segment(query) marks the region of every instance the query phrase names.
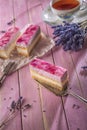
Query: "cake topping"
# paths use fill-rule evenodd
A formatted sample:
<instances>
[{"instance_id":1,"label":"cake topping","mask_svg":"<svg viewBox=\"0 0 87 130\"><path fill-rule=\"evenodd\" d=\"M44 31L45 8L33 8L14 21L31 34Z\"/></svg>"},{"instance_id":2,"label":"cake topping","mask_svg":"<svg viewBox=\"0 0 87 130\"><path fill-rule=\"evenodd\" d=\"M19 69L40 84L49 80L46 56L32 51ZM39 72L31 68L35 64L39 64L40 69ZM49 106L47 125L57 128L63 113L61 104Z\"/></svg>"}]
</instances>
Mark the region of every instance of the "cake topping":
<instances>
[{"instance_id":1,"label":"cake topping","mask_svg":"<svg viewBox=\"0 0 87 130\"><path fill-rule=\"evenodd\" d=\"M25 31L22 36L18 39L17 44L22 44L22 43L26 45L30 43L29 42L32 38L32 37L36 32L39 27L38 25L30 25Z\"/></svg>"},{"instance_id":2,"label":"cake topping","mask_svg":"<svg viewBox=\"0 0 87 130\"><path fill-rule=\"evenodd\" d=\"M8 30L0 39L0 47L3 47L4 46L9 42L12 35L12 34L16 33L19 29L16 27L12 28L8 29Z\"/></svg>"},{"instance_id":3,"label":"cake topping","mask_svg":"<svg viewBox=\"0 0 87 130\"><path fill-rule=\"evenodd\" d=\"M62 76L66 71L67 70L63 68L58 66L55 66L47 62L43 61L39 59L36 59L34 60L29 64L37 68L38 69L45 70L45 71L55 75L58 76Z\"/></svg>"}]
</instances>

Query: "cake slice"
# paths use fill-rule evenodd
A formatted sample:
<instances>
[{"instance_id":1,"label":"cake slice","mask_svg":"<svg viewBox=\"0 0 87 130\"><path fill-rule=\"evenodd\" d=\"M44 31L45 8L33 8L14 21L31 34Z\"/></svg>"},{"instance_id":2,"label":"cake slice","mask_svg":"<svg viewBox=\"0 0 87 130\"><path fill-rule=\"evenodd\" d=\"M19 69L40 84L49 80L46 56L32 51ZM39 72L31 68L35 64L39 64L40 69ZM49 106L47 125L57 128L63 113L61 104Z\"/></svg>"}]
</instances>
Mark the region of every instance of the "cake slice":
<instances>
[{"instance_id":1,"label":"cake slice","mask_svg":"<svg viewBox=\"0 0 87 130\"><path fill-rule=\"evenodd\" d=\"M42 60L38 59L34 59L34 60L30 62L30 71L33 78L43 84L45 84L60 91L61 91L65 90L68 82L68 76L67 71L66 69L59 66L56 66Z\"/></svg>"},{"instance_id":2,"label":"cake slice","mask_svg":"<svg viewBox=\"0 0 87 130\"><path fill-rule=\"evenodd\" d=\"M37 25L28 25L22 30L21 35L21 36L17 41L16 46L18 53L25 56L29 56L32 50L37 43L40 37L40 27Z\"/></svg>"},{"instance_id":3,"label":"cake slice","mask_svg":"<svg viewBox=\"0 0 87 130\"><path fill-rule=\"evenodd\" d=\"M20 33L18 28L16 27L11 27L13 28L9 28L5 34L0 38L0 57L3 58L9 58L10 55L13 50L15 49L16 45L17 38L19 37Z\"/></svg>"}]
</instances>

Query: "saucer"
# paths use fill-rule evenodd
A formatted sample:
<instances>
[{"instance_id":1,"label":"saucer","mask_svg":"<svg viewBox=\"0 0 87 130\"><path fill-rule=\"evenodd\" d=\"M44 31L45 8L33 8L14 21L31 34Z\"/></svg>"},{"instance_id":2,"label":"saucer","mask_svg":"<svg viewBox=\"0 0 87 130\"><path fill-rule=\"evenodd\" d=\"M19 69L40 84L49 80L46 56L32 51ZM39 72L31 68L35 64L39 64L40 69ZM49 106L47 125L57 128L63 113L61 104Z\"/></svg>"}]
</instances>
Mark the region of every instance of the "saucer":
<instances>
[{"instance_id":1,"label":"saucer","mask_svg":"<svg viewBox=\"0 0 87 130\"><path fill-rule=\"evenodd\" d=\"M56 15L54 14L53 13L50 7L50 5L47 6L42 13L42 17L43 21L52 26L59 25L57 24L62 24L63 21L70 22L68 23L73 22L77 23L82 22L87 20L87 2L84 7L84 4L82 4L82 7L81 5L80 10L75 13L71 18L67 19L62 19Z\"/></svg>"},{"instance_id":2,"label":"saucer","mask_svg":"<svg viewBox=\"0 0 87 130\"><path fill-rule=\"evenodd\" d=\"M61 19L57 16L53 14L51 10L50 5L46 7L46 8L42 13L42 17L43 21L50 25L56 25L61 23Z\"/></svg>"}]
</instances>

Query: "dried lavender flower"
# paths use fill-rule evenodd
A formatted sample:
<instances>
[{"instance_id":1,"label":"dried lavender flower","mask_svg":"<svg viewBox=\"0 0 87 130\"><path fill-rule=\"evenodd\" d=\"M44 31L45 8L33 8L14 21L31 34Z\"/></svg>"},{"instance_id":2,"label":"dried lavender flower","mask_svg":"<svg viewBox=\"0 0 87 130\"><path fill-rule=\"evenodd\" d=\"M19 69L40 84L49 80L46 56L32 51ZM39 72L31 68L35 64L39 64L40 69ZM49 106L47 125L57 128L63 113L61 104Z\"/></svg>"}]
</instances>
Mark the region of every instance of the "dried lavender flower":
<instances>
[{"instance_id":1,"label":"dried lavender flower","mask_svg":"<svg viewBox=\"0 0 87 130\"><path fill-rule=\"evenodd\" d=\"M5 33L7 31L3 30L1 32L0 30L1 33Z\"/></svg>"},{"instance_id":2,"label":"dried lavender flower","mask_svg":"<svg viewBox=\"0 0 87 130\"><path fill-rule=\"evenodd\" d=\"M86 68L87 70L87 66L82 66L81 68L85 70Z\"/></svg>"},{"instance_id":3,"label":"dried lavender flower","mask_svg":"<svg viewBox=\"0 0 87 130\"><path fill-rule=\"evenodd\" d=\"M16 103L16 108L19 109L20 109L22 102L23 97L19 97L19 98Z\"/></svg>"},{"instance_id":4,"label":"dried lavender flower","mask_svg":"<svg viewBox=\"0 0 87 130\"><path fill-rule=\"evenodd\" d=\"M16 105L15 101L12 101L11 106L11 108L15 110L16 106Z\"/></svg>"},{"instance_id":5,"label":"dried lavender flower","mask_svg":"<svg viewBox=\"0 0 87 130\"><path fill-rule=\"evenodd\" d=\"M24 115L25 118L28 116Z\"/></svg>"},{"instance_id":6,"label":"dried lavender flower","mask_svg":"<svg viewBox=\"0 0 87 130\"><path fill-rule=\"evenodd\" d=\"M15 118L15 117L19 111L23 108L23 110L27 109L31 107L31 105L29 104L24 105L24 107L22 106L23 104L23 97L18 97L20 98L16 101L13 100L10 106L9 110L10 110L8 114L8 116L7 114L5 118L0 124L0 129L4 127L4 125L5 127L7 123L14 118ZM24 101L25 101L25 100L24 99ZM25 116L26 116L26 115L25 114Z\"/></svg>"},{"instance_id":7,"label":"dried lavender flower","mask_svg":"<svg viewBox=\"0 0 87 130\"><path fill-rule=\"evenodd\" d=\"M8 25L12 25L15 21L15 17L14 19L7 23Z\"/></svg>"},{"instance_id":8,"label":"dried lavender flower","mask_svg":"<svg viewBox=\"0 0 87 130\"><path fill-rule=\"evenodd\" d=\"M23 110L30 108L32 106L30 104L26 104L23 108Z\"/></svg>"}]
</instances>

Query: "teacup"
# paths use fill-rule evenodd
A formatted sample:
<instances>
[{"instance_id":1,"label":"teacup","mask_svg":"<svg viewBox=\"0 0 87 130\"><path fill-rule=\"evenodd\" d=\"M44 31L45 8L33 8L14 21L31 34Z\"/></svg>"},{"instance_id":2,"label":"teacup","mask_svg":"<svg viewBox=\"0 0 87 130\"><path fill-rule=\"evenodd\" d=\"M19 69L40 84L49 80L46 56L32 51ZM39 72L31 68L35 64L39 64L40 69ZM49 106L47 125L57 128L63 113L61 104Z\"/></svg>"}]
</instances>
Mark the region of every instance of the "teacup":
<instances>
[{"instance_id":1,"label":"teacup","mask_svg":"<svg viewBox=\"0 0 87 130\"><path fill-rule=\"evenodd\" d=\"M60 17L60 18L67 19L71 18L73 14L77 12L79 10L82 3L82 0L53 0L50 2L50 6L53 13L54 14Z\"/></svg>"}]
</instances>

